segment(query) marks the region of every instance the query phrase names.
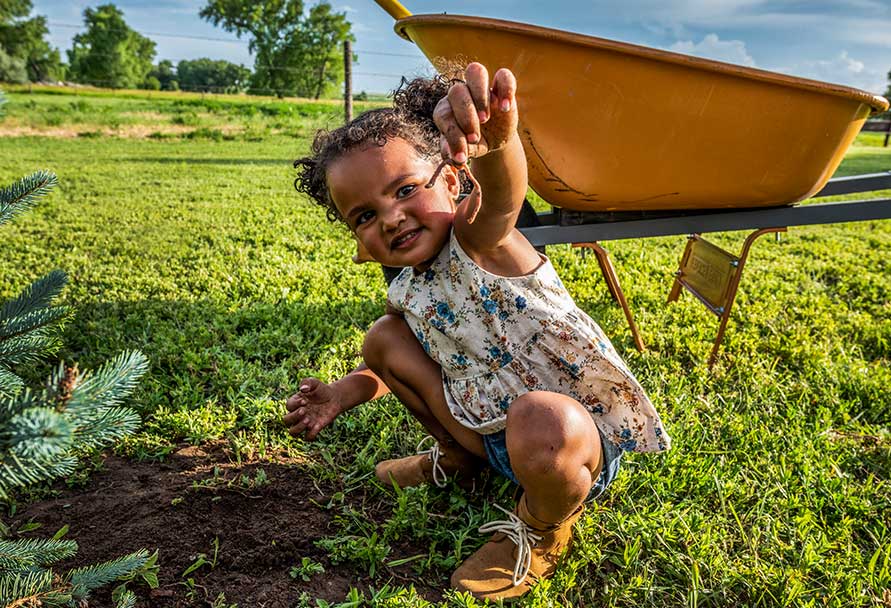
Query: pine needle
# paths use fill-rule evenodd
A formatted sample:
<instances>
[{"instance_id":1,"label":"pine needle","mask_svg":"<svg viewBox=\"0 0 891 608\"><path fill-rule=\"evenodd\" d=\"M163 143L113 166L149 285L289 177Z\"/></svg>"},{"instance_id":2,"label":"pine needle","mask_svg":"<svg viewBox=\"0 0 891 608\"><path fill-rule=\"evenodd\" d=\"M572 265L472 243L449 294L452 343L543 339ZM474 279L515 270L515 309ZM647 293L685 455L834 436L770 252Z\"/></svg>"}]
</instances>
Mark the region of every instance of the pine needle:
<instances>
[{"instance_id":1,"label":"pine needle","mask_svg":"<svg viewBox=\"0 0 891 608\"><path fill-rule=\"evenodd\" d=\"M57 178L54 173L44 170L39 170L0 191L0 225L8 222L17 216L23 213L35 205L39 198L46 195L57 183Z\"/></svg>"}]
</instances>

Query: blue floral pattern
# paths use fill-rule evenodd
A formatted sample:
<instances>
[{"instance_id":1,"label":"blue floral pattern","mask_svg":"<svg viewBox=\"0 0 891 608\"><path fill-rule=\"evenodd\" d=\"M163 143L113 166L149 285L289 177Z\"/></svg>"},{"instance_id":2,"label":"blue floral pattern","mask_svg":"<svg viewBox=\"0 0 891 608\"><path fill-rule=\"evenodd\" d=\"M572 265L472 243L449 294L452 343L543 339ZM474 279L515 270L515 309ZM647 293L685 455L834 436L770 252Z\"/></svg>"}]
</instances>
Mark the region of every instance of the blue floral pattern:
<instances>
[{"instance_id":1,"label":"blue floral pattern","mask_svg":"<svg viewBox=\"0 0 891 608\"><path fill-rule=\"evenodd\" d=\"M670 440L652 403L599 326L575 305L546 256L542 256L542 263L532 274L516 277L500 277L477 266L462 249L454 234L430 268L420 274L407 267L392 283L387 297L393 307L400 310L426 352L441 366L445 393L450 411L461 424L485 435L505 428L506 411L517 397L530 391L552 391L573 397L586 408L604 435L624 450L643 452L660 451L670 448Z\"/></svg>"}]
</instances>

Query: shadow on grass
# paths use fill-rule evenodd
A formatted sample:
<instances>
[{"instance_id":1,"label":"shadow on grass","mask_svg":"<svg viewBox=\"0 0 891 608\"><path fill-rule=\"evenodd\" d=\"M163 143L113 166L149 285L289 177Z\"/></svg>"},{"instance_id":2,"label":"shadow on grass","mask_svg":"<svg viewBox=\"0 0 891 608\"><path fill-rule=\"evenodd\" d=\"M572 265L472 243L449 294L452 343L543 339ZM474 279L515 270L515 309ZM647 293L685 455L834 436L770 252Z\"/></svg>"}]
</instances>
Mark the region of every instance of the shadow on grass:
<instances>
[{"instance_id":1,"label":"shadow on grass","mask_svg":"<svg viewBox=\"0 0 891 608\"><path fill-rule=\"evenodd\" d=\"M140 301L86 303L78 306L62 337L63 348L58 358L79 362L81 369L93 368L124 350L140 349L149 357L150 367L135 401L148 413L160 406L191 409L212 401L221 403L250 398L282 398L293 393L294 385L305 375L339 375L350 371L344 367L358 361L364 332L384 312L384 298L372 300L338 300L326 305L294 301L260 302L239 305L206 300L178 301L150 299ZM28 380L39 384L53 365L46 364Z\"/></svg>"}]
</instances>

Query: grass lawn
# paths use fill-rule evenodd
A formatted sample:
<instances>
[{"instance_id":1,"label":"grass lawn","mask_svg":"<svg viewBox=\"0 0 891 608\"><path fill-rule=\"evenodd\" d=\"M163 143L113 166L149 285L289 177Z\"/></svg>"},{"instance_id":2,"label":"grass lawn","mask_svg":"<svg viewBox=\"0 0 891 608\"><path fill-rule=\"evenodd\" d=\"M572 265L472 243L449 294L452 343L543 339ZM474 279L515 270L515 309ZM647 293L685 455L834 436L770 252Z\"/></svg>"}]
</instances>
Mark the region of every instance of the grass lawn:
<instances>
[{"instance_id":1,"label":"grass lawn","mask_svg":"<svg viewBox=\"0 0 891 608\"><path fill-rule=\"evenodd\" d=\"M284 400L307 374L333 380L357 365L364 331L383 312L386 288L378 266L351 264L352 240L293 190L291 160L307 151L315 127L339 122L341 109L330 104L263 102L257 105L177 97L153 99L12 93L2 130L28 126L32 135L0 138L0 182L7 183L41 167L58 173L60 185L33 212L4 228L0 247L0 301L55 267L71 274L62 300L77 311L65 330L62 357L91 367L124 349L141 348L152 362L135 399L146 424L117 451L134 460L163 460L181 444L223 443L232 459L262 459L281 451L307 461L314 479L340 488L339 528L318 531L331 568L343 564L369 573L376 588L388 585L387 599L367 600L370 605L430 605L404 581L390 578L390 547L406 538L431 549L412 562L413 574L446 586L449 571L483 542L475 528L496 515L492 501L511 506L512 487L494 482L485 497L458 489L419 488L396 494L369 481L375 461L412 452L423 431L391 396L348 413L312 444L289 438L280 423ZM648 350L635 351L621 311L611 299L593 259L562 245L547 250L577 303L602 325L656 404L673 439L673 450L661 455L629 455L606 497L590 507L576 531L577 544L553 580L539 585L522 606L891 606L891 220L790 229L779 241L763 238L753 248L718 364L710 373L705 364L718 321L688 294L672 305L664 304L685 240L684 236L607 243ZM881 148L881 134L862 134L838 171L845 175L891 169L891 148ZM355 492L370 492L394 506L382 523L343 498ZM708 238L738 252L746 234L726 233ZM476 604L447 594L443 601L457 607ZM38 383L50 367L49 362L30 378ZM45 136L55 128L80 137Z\"/></svg>"}]
</instances>

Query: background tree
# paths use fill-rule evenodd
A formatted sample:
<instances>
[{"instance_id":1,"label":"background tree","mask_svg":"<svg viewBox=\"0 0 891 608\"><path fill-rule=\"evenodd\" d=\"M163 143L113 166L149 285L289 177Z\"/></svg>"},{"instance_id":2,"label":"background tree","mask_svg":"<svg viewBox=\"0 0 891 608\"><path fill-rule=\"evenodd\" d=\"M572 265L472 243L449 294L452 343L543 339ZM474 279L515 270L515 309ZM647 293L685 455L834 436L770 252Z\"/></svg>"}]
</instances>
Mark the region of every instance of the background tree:
<instances>
[{"instance_id":1,"label":"background tree","mask_svg":"<svg viewBox=\"0 0 891 608\"><path fill-rule=\"evenodd\" d=\"M31 0L0 0L0 80L21 82L21 71L25 71L25 79L35 81L59 79L65 75L58 50L50 46L45 37L49 34L45 16L38 16L28 19L33 7Z\"/></svg>"},{"instance_id":2,"label":"background tree","mask_svg":"<svg viewBox=\"0 0 891 608\"><path fill-rule=\"evenodd\" d=\"M250 50L256 57L250 90L258 93L273 92L279 96L292 95L317 98L326 92L337 89L343 81L343 67L339 51L345 39L355 40L345 13L336 13L327 1L318 2L307 14L302 0L207 0L207 4L200 12L201 17L226 30L250 38Z\"/></svg>"},{"instance_id":3,"label":"background tree","mask_svg":"<svg viewBox=\"0 0 891 608\"><path fill-rule=\"evenodd\" d=\"M5 52L3 48L0 48L0 82L13 83L18 84L28 82L28 77L25 60L21 58L11 56Z\"/></svg>"},{"instance_id":4,"label":"background tree","mask_svg":"<svg viewBox=\"0 0 891 608\"><path fill-rule=\"evenodd\" d=\"M16 372L19 367L36 362L58 346L57 329L69 313L68 308L51 305L67 281L65 273L57 269L31 284L17 297L0 306L0 503L10 503L12 490L73 473L79 454L108 445L138 427L139 415L123 404L148 366L145 356L137 351L123 353L91 374L79 371L76 365L61 364L40 390L29 390ZM91 592L120 578L140 576L151 585L157 586L155 557L142 550L108 562L72 570L60 576L49 566L76 553L77 543L57 536L51 539L9 538L9 529L0 522L0 606L83 606ZM39 171L0 191L0 224L6 223L30 208L57 183L55 174ZM133 607L136 597L123 589L118 594L117 607Z\"/></svg>"},{"instance_id":5,"label":"background tree","mask_svg":"<svg viewBox=\"0 0 891 608\"><path fill-rule=\"evenodd\" d=\"M176 69L170 60L161 60L152 70L149 74L149 78L153 78L157 79L161 90L179 90Z\"/></svg>"},{"instance_id":6,"label":"background tree","mask_svg":"<svg viewBox=\"0 0 891 608\"><path fill-rule=\"evenodd\" d=\"M178 63L176 71L178 82L181 89L189 91L218 92L232 93L244 91L248 87L252 71L242 65L238 65L224 60L212 60L208 58L200 58L193 60L183 60Z\"/></svg>"},{"instance_id":7,"label":"background tree","mask_svg":"<svg viewBox=\"0 0 891 608\"><path fill-rule=\"evenodd\" d=\"M84 23L87 31L74 37L72 49L68 51L69 63L69 77L76 82L116 88L135 88L143 85L152 70L156 43L131 29L125 21L123 13L113 4L106 4L97 7L84 9Z\"/></svg>"}]
</instances>

